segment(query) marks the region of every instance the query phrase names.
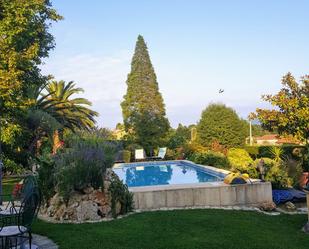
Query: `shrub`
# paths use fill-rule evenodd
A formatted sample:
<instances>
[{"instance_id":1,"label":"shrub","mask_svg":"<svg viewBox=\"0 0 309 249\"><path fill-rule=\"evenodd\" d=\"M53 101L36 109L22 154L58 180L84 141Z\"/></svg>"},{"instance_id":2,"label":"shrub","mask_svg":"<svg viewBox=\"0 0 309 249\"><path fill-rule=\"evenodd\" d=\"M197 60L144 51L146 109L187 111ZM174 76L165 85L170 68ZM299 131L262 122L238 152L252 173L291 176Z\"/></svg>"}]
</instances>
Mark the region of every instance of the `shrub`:
<instances>
[{"instance_id":1,"label":"shrub","mask_svg":"<svg viewBox=\"0 0 309 249\"><path fill-rule=\"evenodd\" d=\"M236 147L243 146L247 135L247 128L248 124L239 118L237 114L233 109L226 106L222 104L210 104L202 113L201 118L197 126L197 130L198 140L203 146L210 146L212 142L216 140L222 145L228 148L231 147Z\"/></svg>"},{"instance_id":2,"label":"shrub","mask_svg":"<svg viewBox=\"0 0 309 249\"><path fill-rule=\"evenodd\" d=\"M266 181L270 181L272 184L273 189L278 189L291 187L293 183L292 179L289 177L287 172L283 165L279 163L274 161L274 162L273 166L269 168L266 172L265 179Z\"/></svg>"},{"instance_id":3,"label":"shrub","mask_svg":"<svg viewBox=\"0 0 309 249\"><path fill-rule=\"evenodd\" d=\"M255 169L255 173L253 170L252 172L252 176L250 173L250 177L254 178L258 178L258 173L257 168L261 160L263 160L264 164L265 172L266 174L276 163L275 161L269 158L260 158L255 160L254 160L251 166L252 169Z\"/></svg>"},{"instance_id":4,"label":"shrub","mask_svg":"<svg viewBox=\"0 0 309 249\"><path fill-rule=\"evenodd\" d=\"M47 156L43 157L42 155L41 157L37 158L37 161L40 166L38 170L38 184L42 194L43 200L44 201L48 201L55 193L56 180L55 179L55 164L51 157Z\"/></svg>"},{"instance_id":5,"label":"shrub","mask_svg":"<svg viewBox=\"0 0 309 249\"><path fill-rule=\"evenodd\" d=\"M194 142L190 143L188 143L183 146L183 155L185 158L189 158L195 153L204 153L208 151L209 149L205 147L198 143Z\"/></svg>"},{"instance_id":6,"label":"shrub","mask_svg":"<svg viewBox=\"0 0 309 249\"><path fill-rule=\"evenodd\" d=\"M232 168L232 170L237 171L239 171L243 173L247 172L251 166L251 165L253 162L253 161L248 152L245 150L243 149L233 148L228 151L227 156L229 162Z\"/></svg>"},{"instance_id":7,"label":"shrub","mask_svg":"<svg viewBox=\"0 0 309 249\"><path fill-rule=\"evenodd\" d=\"M262 158L260 159L256 159L252 164L255 169L259 163L261 159L263 159L264 163L265 171L265 180L271 182L274 189L278 189L291 187L297 185L299 180L299 177L302 171L300 164L296 161L292 159L290 159L283 161L278 162L272 159L268 158Z\"/></svg>"},{"instance_id":8,"label":"shrub","mask_svg":"<svg viewBox=\"0 0 309 249\"><path fill-rule=\"evenodd\" d=\"M206 165L213 166L218 168L222 168L226 169L230 168L230 165L225 155L219 152L208 151L206 152L199 152L192 154L190 158L188 159L196 163Z\"/></svg>"},{"instance_id":9,"label":"shrub","mask_svg":"<svg viewBox=\"0 0 309 249\"><path fill-rule=\"evenodd\" d=\"M254 159L258 158L259 154L259 147L257 146L245 146L244 149L248 152L252 159Z\"/></svg>"},{"instance_id":10,"label":"shrub","mask_svg":"<svg viewBox=\"0 0 309 249\"><path fill-rule=\"evenodd\" d=\"M185 153L184 152L184 148L182 147L178 147L180 148L172 149L167 149L167 150L165 158L167 160L183 160L184 158Z\"/></svg>"},{"instance_id":11,"label":"shrub","mask_svg":"<svg viewBox=\"0 0 309 249\"><path fill-rule=\"evenodd\" d=\"M121 206L121 209L119 214L124 214L133 210L133 194L129 192L127 185L123 184L123 183L118 177L113 174L112 173L111 185L110 183L109 190L111 194L111 206L113 218L117 216L117 202L119 202Z\"/></svg>"},{"instance_id":12,"label":"shrub","mask_svg":"<svg viewBox=\"0 0 309 249\"><path fill-rule=\"evenodd\" d=\"M291 179L292 181L291 183L293 187L298 187L300 178L302 174L303 170L301 163L301 162L298 161L291 158L287 158L287 159L283 161L283 165L286 169L288 175Z\"/></svg>"},{"instance_id":13,"label":"shrub","mask_svg":"<svg viewBox=\"0 0 309 249\"><path fill-rule=\"evenodd\" d=\"M70 193L73 191L80 191L87 187L92 187L96 189L102 187L103 181L102 175L104 174L106 169L112 166L114 160L115 148L111 143L87 143L86 141L74 145L74 147L56 155L54 159L55 163L56 171L55 175L59 192L63 196L65 200L69 200Z\"/></svg>"},{"instance_id":14,"label":"shrub","mask_svg":"<svg viewBox=\"0 0 309 249\"><path fill-rule=\"evenodd\" d=\"M129 163L131 160L131 152L128 150L121 150L117 153L116 160L116 161L120 162L124 161L122 162Z\"/></svg>"},{"instance_id":15,"label":"shrub","mask_svg":"<svg viewBox=\"0 0 309 249\"><path fill-rule=\"evenodd\" d=\"M210 147L211 149L211 151L223 153L225 155L227 155L228 149L224 146L219 143L219 141L215 140L211 143Z\"/></svg>"}]
</instances>

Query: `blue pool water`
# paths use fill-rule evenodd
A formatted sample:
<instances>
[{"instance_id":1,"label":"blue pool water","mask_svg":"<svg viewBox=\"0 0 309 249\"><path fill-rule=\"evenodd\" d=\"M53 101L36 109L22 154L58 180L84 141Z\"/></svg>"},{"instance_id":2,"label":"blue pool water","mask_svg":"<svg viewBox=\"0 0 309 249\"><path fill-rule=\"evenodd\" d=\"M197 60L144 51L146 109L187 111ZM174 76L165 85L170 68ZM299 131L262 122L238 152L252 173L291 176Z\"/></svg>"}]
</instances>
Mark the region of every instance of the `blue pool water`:
<instances>
[{"instance_id":1,"label":"blue pool water","mask_svg":"<svg viewBox=\"0 0 309 249\"><path fill-rule=\"evenodd\" d=\"M130 187L158 185L180 184L193 183L207 182L222 181L223 176L195 164L182 161L170 161L166 162L148 162L138 163L122 164L118 167L113 169L120 179Z\"/></svg>"}]
</instances>

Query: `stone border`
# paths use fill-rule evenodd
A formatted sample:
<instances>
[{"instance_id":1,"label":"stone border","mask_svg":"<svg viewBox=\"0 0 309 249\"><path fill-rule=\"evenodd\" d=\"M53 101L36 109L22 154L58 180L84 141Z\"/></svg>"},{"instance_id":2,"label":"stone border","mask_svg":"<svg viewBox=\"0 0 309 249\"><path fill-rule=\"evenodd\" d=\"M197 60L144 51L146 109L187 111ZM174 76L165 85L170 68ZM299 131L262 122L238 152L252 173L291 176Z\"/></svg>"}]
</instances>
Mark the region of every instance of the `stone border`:
<instances>
[{"instance_id":1,"label":"stone border","mask_svg":"<svg viewBox=\"0 0 309 249\"><path fill-rule=\"evenodd\" d=\"M160 208L144 210L137 209L132 212L128 213L124 215L120 215L116 218L104 218L100 220L92 221L86 221L82 222L65 220L61 221L55 220L50 217L39 215L39 219L46 222L54 224L88 224L104 222L108 222L128 217L129 216L141 213L146 213L150 212L163 211L186 210L223 210L246 211L252 211L260 213L267 215L271 215L271 216L283 214L296 215L303 215L308 213L305 211L301 211L289 212L284 210L280 208L277 208L273 211L268 212L260 209L256 206L255 205L249 206L240 205L236 205L234 206L198 206L186 207Z\"/></svg>"}]
</instances>

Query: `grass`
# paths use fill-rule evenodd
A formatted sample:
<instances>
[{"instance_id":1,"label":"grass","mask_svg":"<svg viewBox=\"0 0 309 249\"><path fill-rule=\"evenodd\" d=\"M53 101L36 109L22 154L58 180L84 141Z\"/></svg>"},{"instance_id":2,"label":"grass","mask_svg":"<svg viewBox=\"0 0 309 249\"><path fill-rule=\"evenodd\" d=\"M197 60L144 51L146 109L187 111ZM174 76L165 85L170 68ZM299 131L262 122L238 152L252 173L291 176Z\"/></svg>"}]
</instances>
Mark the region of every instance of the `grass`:
<instances>
[{"instance_id":1,"label":"grass","mask_svg":"<svg viewBox=\"0 0 309 249\"><path fill-rule=\"evenodd\" d=\"M105 222L92 224L51 224L40 221L36 222L34 226L34 232L47 236L54 240L60 247L60 249L69 249L78 248L83 249L108 248L112 249L123 248L131 249L140 248L150 249L177 248L201 248L220 249L224 248L235 249L258 249L262 248L269 249L297 249L308 248L309 242L309 235L304 234L301 230L302 226L307 222L307 215L290 215L268 216L260 213L240 211L208 210L178 210L176 211L163 211L135 214L125 218L109 222Z\"/></svg>"},{"instance_id":2,"label":"grass","mask_svg":"<svg viewBox=\"0 0 309 249\"><path fill-rule=\"evenodd\" d=\"M309 235L305 234L301 231L302 226L307 222L307 215L288 215L270 216L254 212L217 210L176 210L174 211L161 211L135 214L125 218L109 222L105 222L89 224L52 224L41 221L34 222L33 231L36 233L47 236L55 241L60 247L60 249L95 249L99 248L114 249L161 249L165 248L182 249L200 248L219 249L225 248L232 249L297 249L308 248L309 242ZM14 184L21 179L10 178L3 181L3 188L5 193L11 193Z\"/></svg>"}]
</instances>

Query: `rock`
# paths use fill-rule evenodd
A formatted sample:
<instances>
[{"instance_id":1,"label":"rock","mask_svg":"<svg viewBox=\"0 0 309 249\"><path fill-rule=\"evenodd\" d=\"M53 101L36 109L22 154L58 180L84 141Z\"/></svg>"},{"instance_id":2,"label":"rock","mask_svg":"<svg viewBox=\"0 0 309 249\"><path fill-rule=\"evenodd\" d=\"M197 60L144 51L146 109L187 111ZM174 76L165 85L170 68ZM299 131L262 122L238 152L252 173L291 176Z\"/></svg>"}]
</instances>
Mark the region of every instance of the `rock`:
<instances>
[{"instance_id":1,"label":"rock","mask_svg":"<svg viewBox=\"0 0 309 249\"><path fill-rule=\"evenodd\" d=\"M296 206L291 202L289 201L285 203L285 208L289 211L296 211Z\"/></svg>"},{"instance_id":2,"label":"rock","mask_svg":"<svg viewBox=\"0 0 309 249\"><path fill-rule=\"evenodd\" d=\"M121 204L118 200L116 203L116 208L115 206L116 211L116 215L120 214L121 210Z\"/></svg>"},{"instance_id":3,"label":"rock","mask_svg":"<svg viewBox=\"0 0 309 249\"><path fill-rule=\"evenodd\" d=\"M44 216L52 217L51 219L62 221L66 220L73 221L81 222L88 221L97 221L103 218L112 218L111 202L112 198L109 189L112 179L118 176L111 169L107 169L104 178L103 176L104 188L102 189L96 189L89 187L82 189L82 191L75 191L71 193L68 202L65 202L61 196L57 193L53 196L45 206L39 212ZM121 210L121 203L117 200L115 209L116 215L120 214Z\"/></svg>"},{"instance_id":4,"label":"rock","mask_svg":"<svg viewBox=\"0 0 309 249\"><path fill-rule=\"evenodd\" d=\"M98 208L100 211L100 215L103 217L112 217L111 206L109 205L105 205L103 206L99 206Z\"/></svg>"},{"instance_id":5,"label":"rock","mask_svg":"<svg viewBox=\"0 0 309 249\"><path fill-rule=\"evenodd\" d=\"M264 211L272 211L276 209L276 204L273 202L265 202L261 204L257 207L261 210Z\"/></svg>"},{"instance_id":6,"label":"rock","mask_svg":"<svg viewBox=\"0 0 309 249\"><path fill-rule=\"evenodd\" d=\"M82 201L78 207L76 208L77 220L80 221L93 220L91 221L100 220L101 218L101 217L98 213L98 208L97 204L91 201Z\"/></svg>"},{"instance_id":7,"label":"rock","mask_svg":"<svg viewBox=\"0 0 309 249\"><path fill-rule=\"evenodd\" d=\"M57 210L53 216L54 216L56 220L63 220L65 216L66 212L66 206L67 205L63 204L57 208Z\"/></svg>"},{"instance_id":8,"label":"rock","mask_svg":"<svg viewBox=\"0 0 309 249\"><path fill-rule=\"evenodd\" d=\"M92 187L87 187L83 189L83 191L85 194L89 194L93 192L94 190L94 188Z\"/></svg>"}]
</instances>

